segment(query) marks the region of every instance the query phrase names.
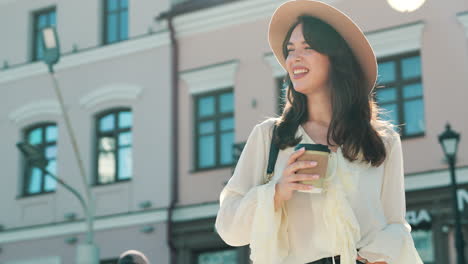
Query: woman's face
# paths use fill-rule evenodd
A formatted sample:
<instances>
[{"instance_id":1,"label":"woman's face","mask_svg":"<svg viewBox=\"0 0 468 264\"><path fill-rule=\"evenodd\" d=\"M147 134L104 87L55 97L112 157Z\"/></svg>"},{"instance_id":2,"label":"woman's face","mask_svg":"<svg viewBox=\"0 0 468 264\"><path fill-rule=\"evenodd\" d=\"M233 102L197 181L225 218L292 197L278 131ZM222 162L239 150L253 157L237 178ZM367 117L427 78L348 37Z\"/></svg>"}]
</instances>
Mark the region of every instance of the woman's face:
<instances>
[{"instance_id":1,"label":"woman's face","mask_svg":"<svg viewBox=\"0 0 468 264\"><path fill-rule=\"evenodd\" d=\"M329 68L330 62L328 56L320 53L310 48L310 47L305 40L302 31L302 24L298 24L294 29L287 44L287 48L288 52L286 60L286 68L294 87L295 91L305 94L311 94L327 88L329 76Z\"/></svg>"}]
</instances>

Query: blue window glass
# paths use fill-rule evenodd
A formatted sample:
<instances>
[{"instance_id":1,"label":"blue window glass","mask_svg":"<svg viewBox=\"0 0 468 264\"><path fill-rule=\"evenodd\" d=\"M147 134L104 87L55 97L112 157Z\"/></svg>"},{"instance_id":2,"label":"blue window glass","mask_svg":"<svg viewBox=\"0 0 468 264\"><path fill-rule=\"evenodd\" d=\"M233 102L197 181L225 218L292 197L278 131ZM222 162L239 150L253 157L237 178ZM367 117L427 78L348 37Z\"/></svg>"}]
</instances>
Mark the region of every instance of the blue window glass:
<instances>
[{"instance_id":1,"label":"blue window glass","mask_svg":"<svg viewBox=\"0 0 468 264\"><path fill-rule=\"evenodd\" d=\"M423 87L422 81L421 60L420 56L416 51L409 54L405 54L386 59L384 62L379 62L379 74L384 77L383 86L387 82L392 87L377 89L377 99L379 106L389 113L382 115L384 119L391 119L394 124L400 126L402 129L400 134L403 136L419 135L424 133L425 129Z\"/></svg>"},{"instance_id":2,"label":"blue window glass","mask_svg":"<svg viewBox=\"0 0 468 264\"><path fill-rule=\"evenodd\" d=\"M33 194L40 193L42 188L42 179L43 179L41 170L37 168L32 168L32 172L30 176L30 180L28 188L28 194Z\"/></svg>"},{"instance_id":3,"label":"blue window glass","mask_svg":"<svg viewBox=\"0 0 468 264\"><path fill-rule=\"evenodd\" d=\"M233 155L232 150L234 142L234 134L233 132L229 132L227 133L222 133L221 136L220 146L221 148L221 164L231 164L233 161Z\"/></svg>"},{"instance_id":4,"label":"blue window glass","mask_svg":"<svg viewBox=\"0 0 468 264\"><path fill-rule=\"evenodd\" d=\"M116 42L118 39L118 18L117 14L109 14L107 18L107 27L108 25L107 32L107 42L109 43Z\"/></svg>"},{"instance_id":5,"label":"blue window glass","mask_svg":"<svg viewBox=\"0 0 468 264\"><path fill-rule=\"evenodd\" d=\"M215 111L215 97L211 96L203 98L201 98L199 99L198 104L198 116L200 117L204 117L214 115Z\"/></svg>"},{"instance_id":6,"label":"blue window glass","mask_svg":"<svg viewBox=\"0 0 468 264\"><path fill-rule=\"evenodd\" d=\"M201 136L199 139L199 145L198 147L199 151L198 155L199 159L199 164L200 168L204 168L213 166L216 164L215 161L215 137L213 136Z\"/></svg>"},{"instance_id":7,"label":"blue window glass","mask_svg":"<svg viewBox=\"0 0 468 264\"><path fill-rule=\"evenodd\" d=\"M220 123L220 127L221 131L226 131L233 130L234 128L234 118L232 117L228 118L221 119Z\"/></svg>"},{"instance_id":8,"label":"blue window glass","mask_svg":"<svg viewBox=\"0 0 468 264\"><path fill-rule=\"evenodd\" d=\"M56 25L56 12L50 12L49 15L49 21L50 25Z\"/></svg>"},{"instance_id":9,"label":"blue window glass","mask_svg":"<svg viewBox=\"0 0 468 264\"><path fill-rule=\"evenodd\" d=\"M397 92L396 88L380 88L382 89L377 89L377 99L379 103L383 103L395 101L397 100Z\"/></svg>"},{"instance_id":10,"label":"blue window glass","mask_svg":"<svg viewBox=\"0 0 468 264\"><path fill-rule=\"evenodd\" d=\"M132 149L130 148L120 148L118 153L119 157L119 166L118 171L119 179L127 179L131 178L132 168Z\"/></svg>"},{"instance_id":11,"label":"blue window glass","mask_svg":"<svg viewBox=\"0 0 468 264\"><path fill-rule=\"evenodd\" d=\"M57 150L56 145L50 145L45 148L45 155L47 159L55 159L56 157Z\"/></svg>"},{"instance_id":12,"label":"blue window glass","mask_svg":"<svg viewBox=\"0 0 468 264\"><path fill-rule=\"evenodd\" d=\"M42 135L43 129L40 127L37 128L33 130L29 133L29 143L35 145L42 143Z\"/></svg>"},{"instance_id":13,"label":"blue window glass","mask_svg":"<svg viewBox=\"0 0 468 264\"><path fill-rule=\"evenodd\" d=\"M403 88L403 97L406 98L419 97L423 95L422 87L421 83L414 83L416 84L406 85Z\"/></svg>"},{"instance_id":14,"label":"blue window glass","mask_svg":"<svg viewBox=\"0 0 468 264\"><path fill-rule=\"evenodd\" d=\"M411 78L420 77L421 75L421 63L420 56L413 56L415 57L411 57L403 59L402 60L402 75L403 79L407 79Z\"/></svg>"},{"instance_id":15,"label":"blue window glass","mask_svg":"<svg viewBox=\"0 0 468 264\"><path fill-rule=\"evenodd\" d=\"M397 104L387 104L381 107L383 108L382 118L385 120L391 121L394 125L398 124L398 108Z\"/></svg>"},{"instance_id":16,"label":"blue window glass","mask_svg":"<svg viewBox=\"0 0 468 264\"><path fill-rule=\"evenodd\" d=\"M46 129L46 139L48 142L52 142L57 140L57 127L55 126L48 126Z\"/></svg>"},{"instance_id":17,"label":"blue window glass","mask_svg":"<svg viewBox=\"0 0 468 264\"><path fill-rule=\"evenodd\" d=\"M119 146L127 146L132 144L132 139L131 132L124 132L119 134Z\"/></svg>"},{"instance_id":18,"label":"blue window glass","mask_svg":"<svg viewBox=\"0 0 468 264\"><path fill-rule=\"evenodd\" d=\"M97 116L96 124L99 128L97 132L96 161L97 167L95 172L96 176L95 180L96 184L106 184L116 182L122 180L127 180L132 178L132 158L132 146L133 142L132 135L132 112L125 109L116 109Z\"/></svg>"},{"instance_id":19,"label":"blue window glass","mask_svg":"<svg viewBox=\"0 0 468 264\"><path fill-rule=\"evenodd\" d=\"M220 112L222 113L226 113L233 112L234 110L234 102L233 93L225 93L227 94L220 95Z\"/></svg>"},{"instance_id":20,"label":"blue window glass","mask_svg":"<svg viewBox=\"0 0 468 264\"><path fill-rule=\"evenodd\" d=\"M100 131L110 131L114 129L115 125L115 115L111 114L110 114L106 116L105 116L100 119L100 128L99 126Z\"/></svg>"},{"instance_id":21,"label":"blue window glass","mask_svg":"<svg viewBox=\"0 0 468 264\"><path fill-rule=\"evenodd\" d=\"M25 134L25 140L29 143L33 145L41 151L41 153L47 161L46 170L56 176L57 142L57 126L54 124L39 124L27 130ZM32 165L26 159L24 172L25 172L23 195L29 195L55 191L56 186L56 181L42 170L39 168Z\"/></svg>"},{"instance_id":22,"label":"blue window glass","mask_svg":"<svg viewBox=\"0 0 468 264\"><path fill-rule=\"evenodd\" d=\"M205 95L200 95L195 97L196 113L196 133L197 137L195 146L197 155L195 167L199 169L221 166L230 165L234 162L233 155L234 133L234 111L233 92L219 91Z\"/></svg>"},{"instance_id":23,"label":"blue window glass","mask_svg":"<svg viewBox=\"0 0 468 264\"><path fill-rule=\"evenodd\" d=\"M119 127L122 128L128 128L132 126L132 112L126 111L119 113Z\"/></svg>"},{"instance_id":24,"label":"blue window glass","mask_svg":"<svg viewBox=\"0 0 468 264\"><path fill-rule=\"evenodd\" d=\"M39 60L43 58L43 51L42 36L41 31L46 27L52 26L56 26L56 14L55 7L51 9L43 10L39 11L34 14L34 22L33 43L32 47L33 55L33 61Z\"/></svg>"},{"instance_id":25,"label":"blue window glass","mask_svg":"<svg viewBox=\"0 0 468 264\"><path fill-rule=\"evenodd\" d=\"M104 25L104 43L108 44L124 40L128 38L128 0L105 0L104 17L105 24Z\"/></svg>"},{"instance_id":26,"label":"blue window glass","mask_svg":"<svg viewBox=\"0 0 468 264\"><path fill-rule=\"evenodd\" d=\"M46 175L45 178L45 187L44 185L45 191L52 191L56 189L57 181L48 175ZM50 160L47 167L47 170L55 175L56 175L56 161L54 160Z\"/></svg>"},{"instance_id":27,"label":"blue window glass","mask_svg":"<svg viewBox=\"0 0 468 264\"><path fill-rule=\"evenodd\" d=\"M118 10L119 6L119 0L109 0L107 1L108 11L114 11Z\"/></svg>"},{"instance_id":28,"label":"blue window glass","mask_svg":"<svg viewBox=\"0 0 468 264\"><path fill-rule=\"evenodd\" d=\"M392 82L396 80L396 63L393 61L388 61L390 62L378 63L379 81L381 83L385 83Z\"/></svg>"},{"instance_id":29,"label":"blue window glass","mask_svg":"<svg viewBox=\"0 0 468 264\"><path fill-rule=\"evenodd\" d=\"M213 121L204 121L199 123L199 134L201 135L210 134L215 132L215 122Z\"/></svg>"},{"instance_id":30,"label":"blue window glass","mask_svg":"<svg viewBox=\"0 0 468 264\"><path fill-rule=\"evenodd\" d=\"M410 101L406 101L404 105L404 109L406 124L405 128L407 136L408 135L417 134L423 132L425 127L424 116L424 110L423 101L421 100L412 100Z\"/></svg>"},{"instance_id":31,"label":"blue window glass","mask_svg":"<svg viewBox=\"0 0 468 264\"><path fill-rule=\"evenodd\" d=\"M120 39L123 40L128 38L128 12L126 11L122 11L121 14L121 19L120 24L121 22L120 31Z\"/></svg>"}]
</instances>

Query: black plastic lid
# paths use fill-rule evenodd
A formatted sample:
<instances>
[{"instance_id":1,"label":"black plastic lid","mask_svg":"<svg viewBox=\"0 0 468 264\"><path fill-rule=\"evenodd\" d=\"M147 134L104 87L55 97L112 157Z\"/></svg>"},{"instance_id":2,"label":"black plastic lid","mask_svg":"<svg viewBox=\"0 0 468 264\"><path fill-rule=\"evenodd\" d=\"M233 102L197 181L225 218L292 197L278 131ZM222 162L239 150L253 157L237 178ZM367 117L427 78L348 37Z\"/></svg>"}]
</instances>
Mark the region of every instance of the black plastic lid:
<instances>
[{"instance_id":1,"label":"black plastic lid","mask_svg":"<svg viewBox=\"0 0 468 264\"><path fill-rule=\"evenodd\" d=\"M305 147L305 150L320 151L330 153L330 148L329 150L328 146L320 144L298 144L294 149L294 150L298 150L303 147Z\"/></svg>"}]
</instances>

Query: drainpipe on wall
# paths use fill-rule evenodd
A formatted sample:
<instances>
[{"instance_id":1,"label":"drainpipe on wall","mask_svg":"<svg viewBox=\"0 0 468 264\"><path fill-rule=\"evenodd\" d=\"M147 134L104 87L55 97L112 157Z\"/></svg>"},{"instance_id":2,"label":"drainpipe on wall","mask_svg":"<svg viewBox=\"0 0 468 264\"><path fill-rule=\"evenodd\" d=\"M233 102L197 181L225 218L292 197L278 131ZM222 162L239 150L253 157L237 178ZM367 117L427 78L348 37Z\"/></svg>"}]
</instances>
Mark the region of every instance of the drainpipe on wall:
<instances>
[{"instance_id":1,"label":"drainpipe on wall","mask_svg":"<svg viewBox=\"0 0 468 264\"><path fill-rule=\"evenodd\" d=\"M168 24L168 28L170 32L171 48L171 64L172 62L171 83L172 114L171 118L172 122L171 127L171 136L172 134L171 142L173 147L172 156L172 166L170 182L171 187L170 196L170 203L168 209L167 234L167 242L170 249L170 264L177 264L177 250L174 244L174 241L172 237L173 222L172 218L174 209L178 201L178 108L178 87L178 57L179 53L177 41L175 37L175 30L173 26L173 14L169 11L160 14L156 19L159 23L162 19L167 19Z\"/></svg>"}]
</instances>

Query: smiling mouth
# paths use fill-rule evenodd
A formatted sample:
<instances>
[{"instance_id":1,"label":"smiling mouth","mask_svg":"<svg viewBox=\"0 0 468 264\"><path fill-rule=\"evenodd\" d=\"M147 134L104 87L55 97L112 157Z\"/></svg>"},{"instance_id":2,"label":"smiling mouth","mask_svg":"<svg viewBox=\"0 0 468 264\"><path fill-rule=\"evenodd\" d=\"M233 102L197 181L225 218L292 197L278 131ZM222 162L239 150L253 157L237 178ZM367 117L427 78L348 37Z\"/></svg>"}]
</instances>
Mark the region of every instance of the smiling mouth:
<instances>
[{"instance_id":1,"label":"smiling mouth","mask_svg":"<svg viewBox=\"0 0 468 264\"><path fill-rule=\"evenodd\" d=\"M293 79L299 79L305 76L310 71L307 69L297 69L293 71Z\"/></svg>"}]
</instances>

